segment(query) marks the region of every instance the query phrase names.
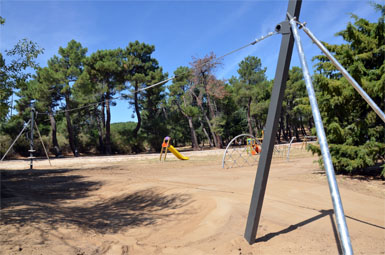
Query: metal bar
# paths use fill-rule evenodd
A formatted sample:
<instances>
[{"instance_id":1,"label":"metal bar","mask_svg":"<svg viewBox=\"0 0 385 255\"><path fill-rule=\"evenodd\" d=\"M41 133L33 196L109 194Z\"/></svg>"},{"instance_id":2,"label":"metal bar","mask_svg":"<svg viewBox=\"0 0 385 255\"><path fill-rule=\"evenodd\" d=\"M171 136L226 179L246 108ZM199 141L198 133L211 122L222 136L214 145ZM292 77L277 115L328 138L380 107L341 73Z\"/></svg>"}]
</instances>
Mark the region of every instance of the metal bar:
<instances>
[{"instance_id":1,"label":"metal bar","mask_svg":"<svg viewBox=\"0 0 385 255\"><path fill-rule=\"evenodd\" d=\"M16 138L6 152L0 161L3 161L6 156L12 148L16 142L22 134L26 128L27 128L30 123L31 120L29 120L24 126L23 128Z\"/></svg>"},{"instance_id":2,"label":"metal bar","mask_svg":"<svg viewBox=\"0 0 385 255\"><path fill-rule=\"evenodd\" d=\"M33 139L34 121L34 117L35 111L34 106L34 102L32 102L31 105L31 118L30 135L30 151L29 149L30 155L30 168L32 171L33 167L33 154L34 150L33 143Z\"/></svg>"},{"instance_id":3,"label":"metal bar","mask_svg":"<svg viewBox=\"0 0 385 255\"><path fill-rule=\"evenodd\" d=\"M231 140L228 144L225 150L222 160L222 168L224 168L226 156L229 148L234 141L240 137L247 136L247 137L256 138L252 135L248 134L241 134L239 135L238 135Z\"/></svg>"},{"instance_id":4,"label":"metal bar","mask_svg":"<svg viewBox=\"0 0 385 255\"><path fill-rule=\"evenodd\" d=\"M343 75L348 81L356 90L371 107L383 121L384 123L385 121L385 115L384 113L379 107L363 89L339 62L332 55L327 49L314 35L307 27L303 26L301 27L304 31L321 50L329 59L334 65Z\"/></svg>"},{"instance_id":5,"label":"metal bar","mask_svg":"<svg viewBox=\"0 0 385 255\"><path fill-rule=\"evenodd\" d=\"M165 149L165 153L164 160L166 160L168 150L169 146L169 145L171 138L169 138L167 142L167 147Z\"/></svg>"},{"instance_id":6,"label":"metal bar","mask_svg":"<svg viewBox=\"0 0 385 255\"><path fill-rule=\"evenodd\" d=\"M294 42L293 36L286 18L286 21L277 26L277 30L283 31L280 50L271 98L267 119L265 136L262 145L262 151L258 165L258 169L255 180L244 236L247 241L252 245L255 241L259 222L269 173L275 141L275 136L277 131L280 114L282 106L282 101L288 75ZM299 17L302 0L290 0L287 11L294 16Z\"/></svg>"},{"instance_id":7,"label":"metal bar","mask_svg":"<svg viewBox=\"0 0 385 255\"><path fill-rule=\"evenodd\" d=\"M290 151L292 143L295 138L296 137L292 137L292 139L290 141L288 148L287 157L287 161L289 161Z\"/></svg>"},{"instance_id":8,"label":"metal bar","mask_svg":"<svg viewBox=\"0 0 385 255\"><path fill-rule=\"evenodd\" d=\"M329 185L330 192L336 217L340 240L342 245L344 254L353 254L352 248L349 235L339 191L335 176L334 168L332 162L324 129L313 86L304 53L300 37L298 33L296 20L292 19L291 18L290 23L292 30L295 39L305 81L314 120L321 151Z\"/></svg>"},{"instance_id":9,"label":"metal bar","mask_svg":"<svg viewBox=\"0 0 385 255\"><path fill-rule=\"evenodd\" d=\"M35 122L35 126L39 137L44 150L47 158L49 162L50 166L52 166L49 156L46 149L40 133L36 120Z\"/></svg>"}]
</instances>

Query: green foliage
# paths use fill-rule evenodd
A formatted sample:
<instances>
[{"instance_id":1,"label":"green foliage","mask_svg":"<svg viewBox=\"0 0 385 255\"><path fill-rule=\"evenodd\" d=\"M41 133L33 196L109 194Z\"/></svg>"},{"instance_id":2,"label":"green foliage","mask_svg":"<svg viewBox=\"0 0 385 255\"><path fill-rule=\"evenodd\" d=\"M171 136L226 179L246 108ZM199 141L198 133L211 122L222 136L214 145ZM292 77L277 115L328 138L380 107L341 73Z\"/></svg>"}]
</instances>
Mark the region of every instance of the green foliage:
<instances>
[{"instance_id":1,"label":"green foliage","mask_svg":"<svg viewBox=\"0 0 385 255\"><path fill-rule=\"evenodd\" d=\"M312 123L312 114L304 80L303 79L303 74L301 68L293 66L289 71L289 76L287 81L286 88L283 100L282 107L280 126L280 132L285 140L290 140L294 135L300 142L300 135L306 135L306 130L304 129L305 123Z\"/></svg>"},{"instance_id":2,"label":"green foliage","mask_svg":"<svg viewBox=\"0 0 385 255\"><path fill-rule=\"evenodd\" d=\"M316 67L319 72L314 78L318 91L317 95L320 109L324 123L334 165L337 172L344 173L350 173L361 172L374 166L378 166L380 162L384 162L385 152L385 128L382 121L340 73L322 56L316 56L317 62ZM384 37L385 31L383 11L377 23L372 23L355 15L351 15L355 23L349 23L346 29L338 33L348 44L338 45L325 44L329 50L335 53L335 56L376 103L381 109L385 109L385 52ZM319 154L319 150L314 146L310 146L311 151Z\"/></svg>"},{"instance_id":3,"label":"green foliage","mask_svg":"<svg viewBox=\"0 0 385 255\"><path fill-rule=\"evenodd\" d=\"M32 76L31 71L36 70L39 66L36 61L37 57L44 52L44 49L39 47L36 43L26 39L22 39L10 50L5 50L6 54L10 60L7 64L1 53L0 54L0 88L2 92L0 95L0 121L5 121L11 106L10 98L15 91L22 91L26 89L28 81ZM24 96L23 94L19 94L20 98Z\"/></svg>"},{"instance_id":4,"label":"green foliage","mask_svg":"<svg viewBox=\"0 0 385 255\"><path fill-rule=\"evenodd\" d=\"M114 103L112 98L116 93L121 91L125 88L124 84L123 55L121 48L115 50L98 50L89 57L84 60L85 66L84 70L75 84L74 92L76 100L83 104L98 101L103 101L100 111L96 110L94 112L98 115L100 128L105 135L104 137L99 137L105 142L99 146L102 148L100 150L108 154L112 154L110 129L111 113L110 108Z\"/></svg>"},{"instance_id":5,"label":"green foliage","mask_svg":"<svg viewBox=\"0 0 385 255\"><path fill-rule=\"evenodd\" d=\"M9 98L11 97L12 93L12 87L10 83L9 85L8 79L7 68L5 64L5 61L2 54L0 52L0 92L1 90L0 97L0 122L5 121L5 120L10 108L9 103Z\"/></svg>"},{"instance_id":6,"label":"green foliage","mask_svg":"<svg viewBox=\"0 0 385 255\"><path fill-rule=\"evenodd\" d=\"M161 104L164 103L165 95L164 91L166 87L162 86L158 86L144 91L143 96L147 99L142 103L143 111L142 109L143 119L143 132L147 134L147 141L151 149L160 150L160 145L164 137L168 135L168 131L166 123L167 121L162 112ZM155 71L150 73L148 77L149 83L147 84L154 84L159 82L167 78L168 74L163 72L161 67Z\"/></svg>"},{"instance_id":7,"label":"green foliage","mask_svg":"<svg viewBox=\"0 0 385 255\"><path fill-rule=\"evenodd\" d=\"M115 123L111 124L111 128L112 146L113 152L120 154L129 154L134 152L132 145L135 144L139 145L142 150L144 150L144 144L145 136L144 136L140 134L138 138L133 137L133 131L136 127L136 123L134 122L126 122L122 123Z\"/></svg>"},{"instance_id":8,"label":"green foliage","mask_svg":"<svg viewBox=\"0 0 385 255\"><path fill-rule=\"evenodd\" d=\"M6 134L2 135L0 135L0 158L4 157L3 156L6 152L12 143L12 140L10 136ZM8 153L7 158L9 158L11 156L13 156L13 150L12 150Z\"/></svg>"},{"instance_id":9,"label":"green foliage","mask_svg":"<svg viewBox=\"0 0 385 255\"><path fill-rule=\"evenodd\" d=\"M0 150L1 158L6 151L14 141L22 130L25 124L23 121L17 118L13 117L11 120L4 124L0 128ZM23 133L16 142L13 147L8 154L6 158L19 155L24 157L29 156L29 151L28 153L30 142L29 143L30 131L30 126L28 126ZM34 148L36 151L35 156L45 156L43 147L42 145L36 129L34 129ZM48 137L42 135L42 139L46 146L48 143Z\"/></svg>"},{"instance_id":10,"label":"green foliage","mask_svg":"<svg viewBox=\"0 0 385 255\"><path fill-rule=\"evenodd\" d=\"M247 127L244 132L253 134L258 133L260 129L263 129L267 112L270 94L269 91L269 83L265 77L266 68L262 68L261 60L257 57L253 56L248 56L239 63L239 67L237 71L239 75L239 78L233 77L230 79L230 83L233 87L233 96L236 102L240 107L244 108L246 113Z\"/></svg>"},{"instance_id":11,"label":"green foliage","mask_svg":"<svg viewBox=\"0 0 385 255\"><path fill-rule=\"evenodd\" d=\"M385 144L383 143L369 141L364 144L360 146L354 146L342 144L329 144L329 147L332 158L333 163L336 173L359 173L372 175L372 171L374 176L379 174L381 165L377 163L379 159L384 160L384 156ZM323 161L321 155L321 151L318 145L310 144L308 146L310 150L320 156L318 161L322 167L323 165ZM384 170L380 173L384 178ZM377 166L374 168L368 168L371 166Z\"/></svg>"},{"instance_id":12,"label":"green foliage","mask_svg":"<svg viewBox=\"0 0 385 255\"><path fill-rule=\"evenodd\" d=\"M125 96L134 107L136 116L138 120L136 127L133 131L133 135L139 144L134 145L135 152L142 151L139 142L138 134L141 128L143 128L145 132L149 134L148 142L150 143L151 148L156 148L160 138L157 136L167 132L164 128L167 125L162 125L162 120L159 119L160 104L165 96L163 92L164 90L163 84L155 87L149 90L140 90L150 85L161 81L167 77L167 74L164 74L156 59L151 56L155 50L154 46L136 41L130 43L123 52L125 59L123 63L124 69L124 79L127 83L127 89L131 89L131 93ZM143 114L143 121L144 125L142 127L142 112Z\"/></svg>"},{"instance_id":13,"label":"green foliage","mask_svg":"<svg viewBox=\"0 0 385 255\"><path fill-rule=\"evenodd\" d=\"M197 122L200 115L200 111L198 107L197 102L196 94L194 93L195 87L193 80L192 71L190 68L181 66L177 68L177 69L174 73L175 78L173 79L173 83L169 87L170 93L169 95L170 109L177 112L181 115L186 119L188 123L186 126L189 126L190 130L190 134L185 136L189 136L192 144L193 149L198 149L198 140L195 127L197 126L196 122ZM180 136L179 140L183 139ZM181 132L177 133L180 134ZM175 122L178 123L178 121Z\"/></svg>"},{"instance_id":14,"label":"green foliage","mask_svg":"<svg viewBox=\"0 0 385 255\"><path fill-rule=\"evenodd\" d=\"M65 154L77 152L97 154L134 153L160 150L162 139L170 135L174 146L192 145L194 150L204 145L223 147L234 137L242 133L250 133L260 137L265 126L273 83L266 78L266 70L258 56L248 56L239 63L237 75L227 80L218 80L215 72L221 64L213 52L202 58L193 58L190 68L182 66L175 69L173 81L167 88L162 81L168 77L154 57L155 46L136 41L130 43L124 48L98 50L87 56L87 49L73 39L65 47L60 47L57 56L52 56L45 67L38 67L35 59L44 51L35 43L24 38L12 49L6 52L7 62L0 52L0 153L4 152L23 127L24 123L30 118L30 101L36 99L35 108L39 113L36 118L43 139L49 150L57 155L58 147ZM316 73L313 78L335 168L337 173L358 173L376 171L382 166L385 178L385 128L383 123L353 88L324 56L316 56ZM353 22L348 24L346 29L338 33L347 43L339 45L326 45L381 108L385 110L385 44L384 5L372 4L381 14L378 22L373 23L352 15ZM278 142L288 141L294 136L299 140L310 132L315 134L311 110L301 69L293 66L288 76L279 123ZM114 98L119 94L132 105L137 122L111 123L111 109L116 103ZM12 155L28 155L29 142L24 134L16 144ZM16 107L19 113L11 118L7 117L10 107L10 98L14 92L19 96ZM39 140L35 137L36 155L44 156ZM321 155L318 145L309 145L312 152ZM148 89L151 84L160 83ZM0 17L1 25L5 21Z\"/></svg>"}]
</instances>

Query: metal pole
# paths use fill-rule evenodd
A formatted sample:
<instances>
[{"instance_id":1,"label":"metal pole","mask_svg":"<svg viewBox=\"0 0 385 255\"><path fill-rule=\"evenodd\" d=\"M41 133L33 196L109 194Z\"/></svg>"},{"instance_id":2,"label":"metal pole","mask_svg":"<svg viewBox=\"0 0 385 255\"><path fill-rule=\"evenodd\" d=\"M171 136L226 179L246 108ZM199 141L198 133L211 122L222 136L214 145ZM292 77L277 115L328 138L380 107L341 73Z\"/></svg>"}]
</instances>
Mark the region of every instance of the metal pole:
<instances>
[{"instance_id":1,"label":"metal pole","mask_svg":"<svg viewBox=\"0 0 385 255\"><path fill-rule=\"evenodd\" d=\"M353 252L351 244L342 204L333 166L323 125L315 94L307 64L302 46L301 40L297 28L297 24L294 19L290 19L290 23L292 30L295 39L305 81L314 120L318 138L322 154L324 164L328 180L331 195L338 228L339 235L344 254L353 254Z\"/></svg>"},{"instance_id":2,"label":"metal pole","mask_svg":"<svg viewBox=\"0 0 385 255\"><path fill-rule=\"evenodd\" d=\"M50 165L51 166L52 166L48 153L46 149L40 133L36 120L35 122L35 126L40 140L45 153Z\"/></svg>"},{"instance_id":3,"label":"metal pole","mask_svg":"<svg viewBox=\"0 0 385 255\"><path fill-rule=\"evenodd\" d=\"M314 35L308 28L302 25L302 28L304 31L312 40L322 51L329 59L334 65L343 75L348 81L356 90L371 107L384 122L385 122L385 114L371 98L362 88L355 80L347 71L332 55L327 49Z\"/></svg>"},{"instance_id":4,"label":"metal pole","mask_svg":"<svg viewBox=\"0 0 385 255\"><path fill-rule=\"evenodd\" d=\"M292 137L292 139L291 139L288 147L287 158L286 156L287 161L289 161L290 153L290 151L292 143L295 138L296 137Z\"/></svg>"},{"instance_id":5,"label":"metal pole","mask_svg":"<svg viewBox=\"0 0 385 255\"><path fill-rule=\"evenodd\" d=\"M33 140L34 122L34 116L35 112L34 103L32 100L31 105L31 118L30 135L30 151L29 149L30 155L29 157L30 161L30 168L32 171L33 167L33 161L34 155L33 157L33 152L35 152L34 148L33 147Z\"/></svg>"},{"instance_id":6,"label":"metal pole","mask_svg":"<svg viewBox=\"0 0 385 255\"><path fill-rule=\"evenodd\" d=\"M282 34L282 38L279 56L275 76L270 105L269 107L266 125L266 130L262 146L262 150L255 180L244 236L247 241L252 245L255 241L259 222L269 173L271 162L278 126L278 122L282 106L282 101L287 81L294 42L293 36L290 30L290 26L287 19L276 27L277 32ZM290 0L287 11L294 16L299 17L302 0Z\"/></svg>"},{"instance_id":7,"label":"metal pole","mask_svg":"<svg viewBox=\"0 0 385 255\"><path fill-rule=\"evenodd\" d=\"M23 128L16 138L6 152L0 161L3 161L6 156L12 148L13 146L22 134L24 131L28 126L29 125L31 120L29 120L24 126Z\"/></svg>"}]
</instances>

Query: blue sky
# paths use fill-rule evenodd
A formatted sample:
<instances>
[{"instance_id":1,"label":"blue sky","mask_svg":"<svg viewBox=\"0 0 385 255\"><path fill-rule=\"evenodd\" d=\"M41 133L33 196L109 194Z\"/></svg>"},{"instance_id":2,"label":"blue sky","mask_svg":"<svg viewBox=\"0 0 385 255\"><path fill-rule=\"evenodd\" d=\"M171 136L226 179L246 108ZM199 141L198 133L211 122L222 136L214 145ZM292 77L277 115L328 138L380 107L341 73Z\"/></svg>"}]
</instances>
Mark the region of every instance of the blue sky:
<instances>
[{"instance_id":1,"label":"blue sky","mask_svg":"<svg viewBox=\"0 0 385 255\"><path fill-rule=\"evenodd\" d=\"M11 49L21 38L27 38L38 43L46 52L37 59L41 66L46 66L47 60L56 54L60 46L66 46L69 41L74 39L82 43L83 47L88 47L88 55L99 49L112 49L126 46L129 42L137 40L155 45L156 50L153 56L158 60L160 65L171 76L176 68L181 65L188 66L193 57L202 57L212 51L219 56L248 43L273 30L276 24L284 20L288 1L260 1L256 0L242 1L137 1L78 1L74 0L60 1L18 1L0 0L0 15L6 19L5 25L0 28L0 50ZM308 1L304 0L302 4L300 20L307 22L309 28L320 40L335 44L344 42L334 34L345 28L347 23L351 21L349 12L375 22L379 16L370 5L368 1ZM218 78L227 79L236 74L238 63L248 55L258 56L267 68L267 75L271 80L274 76L281 36L277 35L225 58L222 66L216 73ZM112 112L112 123L132 120L132 110L126 102L118 101ZM312 56L320 54L320 50L301 32L302 43L310 66ZM293 51L292 65L299 66L297 52Z\"/></svg>"}]
</instances>

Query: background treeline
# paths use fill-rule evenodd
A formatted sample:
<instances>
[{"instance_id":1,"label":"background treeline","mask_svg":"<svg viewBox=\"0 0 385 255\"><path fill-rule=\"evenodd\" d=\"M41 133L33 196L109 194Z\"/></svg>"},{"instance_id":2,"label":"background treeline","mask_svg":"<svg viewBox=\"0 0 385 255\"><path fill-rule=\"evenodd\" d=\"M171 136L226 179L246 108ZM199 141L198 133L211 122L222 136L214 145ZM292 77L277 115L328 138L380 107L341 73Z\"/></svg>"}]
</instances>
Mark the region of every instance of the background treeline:
<instances>
[{"instance_id":1,"label":"background treeline","mask_svg":"<svg viewBox=\"0 0 385 255\"><path fill-rule=\"evenodd\" d=\"M164 71L153 55L156 47L136 41L123 48L99 50L91 53L79 42L72 40L49 59L46 66L42 67L36 63L36 58L45 51L35 43L23 38L13 49L6 51L7 63L0 52L0 122L0 150L1 156L22 129L24 124L30 118L31 100L35 100L36 120L44 141L51 153L57 156L70 153L77 157L79 153L110 154L137 153L147 151L159 151L164 136L171 136L175 146L191 146L194 151L208 146L222 148L235 136L242 133L249 133L259 137L263 134L273 81L266 77L266 68L257 56L248 56L238 64L238 74L225 81L216 78L216 70L222 65L213 52L202 58L193 58L189 66L180 66L175 70L171 81L144 89L168 78L169 74ZM384 167L385 151L385 125L354 89L324 56L315 56L315 71L313 79L336 171L342 173L377 172ZM353 23L349 23L345 29L337 34L345 40L346 44L326 46L381 108L385 110L385 27L384 23L385 5L373 5L381 14L378 21L373 23L352 14ZM313 120L301 69L293 66L289 73L277 135L277 143L288 142L293 136L299 141L306 135L315 135ZM128 100L132 107L118 114L127 116L128 121L136 116L137 122L111 123L111 109L118 100ZM11 155L27 155L29 144L25 134L15 145ZM43 155L42 147L36 137L37 154ZM315 144L309 148L320 155L319 147ZM10 108L13 100L15 109Z\"/></svg>"}]
</instances>

